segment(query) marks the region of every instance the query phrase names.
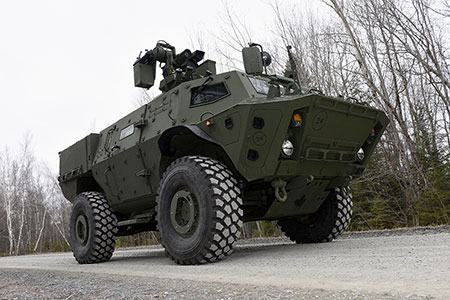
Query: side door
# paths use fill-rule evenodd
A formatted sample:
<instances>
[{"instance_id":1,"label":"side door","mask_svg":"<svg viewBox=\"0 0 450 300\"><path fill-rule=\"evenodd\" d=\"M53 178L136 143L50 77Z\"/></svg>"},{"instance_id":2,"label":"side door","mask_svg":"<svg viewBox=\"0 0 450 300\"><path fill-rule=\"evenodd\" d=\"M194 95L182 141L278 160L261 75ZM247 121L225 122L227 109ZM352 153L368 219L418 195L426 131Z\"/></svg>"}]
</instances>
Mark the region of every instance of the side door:
<instances>
[{"instance_id":1,"label":"side door","mask_svg":"<svg viewBox=\"0 0 450 300\"><path fill-rule=\"evenodd\" d=\"M140 146L139 146L142 133L142 128L146 125L145 120L145 115L147 106L143 106L118 121L101 132L101 137L99 146L99 150L96 157L96 161L99 165L98 170L103 174L97 174L103 181L106 187L105 191L113 206L114 205L126 202L149 195L152 191L146 172L146 168L142 158Z\"/></svg>"}]
</instances>

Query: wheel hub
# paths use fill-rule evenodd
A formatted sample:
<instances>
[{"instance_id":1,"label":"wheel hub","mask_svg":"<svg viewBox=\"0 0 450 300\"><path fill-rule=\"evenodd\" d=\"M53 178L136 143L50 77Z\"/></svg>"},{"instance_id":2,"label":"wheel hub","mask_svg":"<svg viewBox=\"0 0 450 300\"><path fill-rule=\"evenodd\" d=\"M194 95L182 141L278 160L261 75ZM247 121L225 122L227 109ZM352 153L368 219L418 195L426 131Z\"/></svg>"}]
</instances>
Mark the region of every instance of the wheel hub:
<instances>
[{"instance_id":1,"label":"wheel hub","mask_svg":"<svg viewBox=\"0 0 450 300\"><path fill-rule=\"evenodd\" d=\"M76 220L75 226L76 232L76 237L78 242L83 246L87 244L89 237L89 228L87 219L85 215L79 215Z\"/></svg>"},{"instance_id":2,"label":"wheel hub","mask_svg":"<svg viewBox=\"0 0 450 300\"><path fill-rule=\"evenodd\" d=\"M198 204L197 200L194 195L190 192L183 189L176 192L172 198L170 209L171 222L175 230L180 234L184 236L190 236L195 230L197 226L198 222Z\"/></svg>"}]
</instances>

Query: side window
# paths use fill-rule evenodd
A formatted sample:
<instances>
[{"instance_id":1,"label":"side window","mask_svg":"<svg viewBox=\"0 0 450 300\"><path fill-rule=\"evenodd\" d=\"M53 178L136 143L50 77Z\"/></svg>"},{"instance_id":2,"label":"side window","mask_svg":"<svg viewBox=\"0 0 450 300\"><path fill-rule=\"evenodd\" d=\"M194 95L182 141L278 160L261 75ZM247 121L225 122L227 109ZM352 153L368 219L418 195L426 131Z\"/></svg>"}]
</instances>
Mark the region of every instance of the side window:
<instances>
[{"instance_id":1,"label":"side window","mask_svg":"<svg viewBox=\"0 0 450 300\"><path fill-rule=\"evenodd\" d=\"M190 102L192 106L197 105L213 102L222 98L229 95L228 89L223 82L222 83L207 85L191 88L191 102Z\"/></svg>"},{"instance_id":2,"label":"side window","mask_svg":"<svg viewBox=\"0 0 450 300\"><path fill-rule=\"evenodd\" d=\"M251 83L255 89L257 93L267 95L269 90L269 83L266 81L259 79L251 77L248 77Z\"/></svg>"}]
</instances>

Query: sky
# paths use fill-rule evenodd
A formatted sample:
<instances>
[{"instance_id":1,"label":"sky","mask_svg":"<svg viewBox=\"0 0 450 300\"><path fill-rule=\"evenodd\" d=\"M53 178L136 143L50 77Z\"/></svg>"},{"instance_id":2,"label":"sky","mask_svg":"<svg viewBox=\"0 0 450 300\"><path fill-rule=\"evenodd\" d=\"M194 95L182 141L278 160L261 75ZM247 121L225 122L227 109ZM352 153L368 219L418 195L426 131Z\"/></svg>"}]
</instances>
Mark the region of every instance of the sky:
<instances>
[{"instance_id":1,"label":"sky","mask_svg":"<svg viewBox=\"0 0 450 300\"><path fill-rule=\"evenodd\" d=\"M224 2L212 0L187 1L99 0L55 0L0 1L0 154L6 148L13 152L18 150L26 135L31 136L31 146L36 157L57 173L59 163L58 152L66 148L91 132L98 132L135 109L136 101L140 94L139 89L134 87L132 65L140 50L153 48L157 41L162 39L177 47L178 52L190 46L196 30L212 32L220 32L220 16L224 11ZM260 36L267 39L265 27L273 23L273 13L267 0L230 1L228 5ZM281 2L307 6L308 0L288 1ZM151 93L158 94L157 82Z\"/></svg>"}]
</instances>

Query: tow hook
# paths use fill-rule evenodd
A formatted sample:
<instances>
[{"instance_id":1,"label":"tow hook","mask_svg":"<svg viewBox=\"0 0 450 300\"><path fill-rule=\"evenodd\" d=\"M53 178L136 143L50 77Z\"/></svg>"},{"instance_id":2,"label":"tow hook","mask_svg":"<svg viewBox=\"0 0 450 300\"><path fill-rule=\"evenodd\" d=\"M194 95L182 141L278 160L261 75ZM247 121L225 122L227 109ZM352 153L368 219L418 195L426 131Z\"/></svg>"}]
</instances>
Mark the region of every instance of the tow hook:
<instances>
[{"instance_id":1,"label":"tow hook","mask_svg":"<svg viewBox=\"0 0 450 300\"><path fill-rule=\"evenodd\" d=\"M286 202L287 198L287 193L285 187L287 182L281 179L276 179L271 182L272 186L275 190L275 195L276 199L280 202Z\"/></svg>"}]
</instances>

